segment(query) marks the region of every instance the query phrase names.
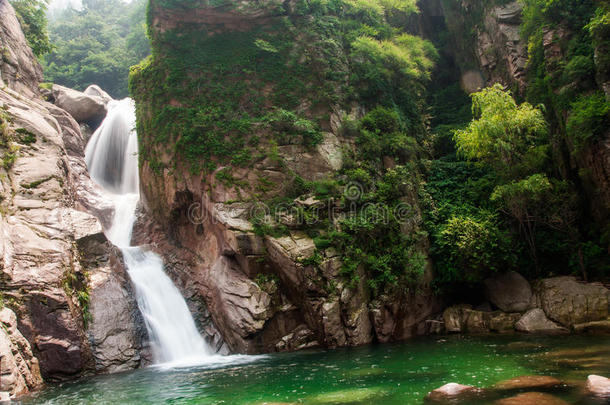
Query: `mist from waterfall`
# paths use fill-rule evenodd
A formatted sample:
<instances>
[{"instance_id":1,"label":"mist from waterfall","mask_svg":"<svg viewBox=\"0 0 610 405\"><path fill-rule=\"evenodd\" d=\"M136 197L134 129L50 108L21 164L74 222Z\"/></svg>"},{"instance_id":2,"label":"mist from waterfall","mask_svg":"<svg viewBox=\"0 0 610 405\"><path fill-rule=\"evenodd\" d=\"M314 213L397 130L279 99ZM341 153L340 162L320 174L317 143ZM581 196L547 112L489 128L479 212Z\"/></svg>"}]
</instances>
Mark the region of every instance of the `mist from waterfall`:
<instances>
[{"instance_id":1,"label":"mist from waterfall","mask_svg":"<svg viewBox=\"0 0 610 405\"><path fill-rule=\"evenodd\" d=\"M131 99L110 102L108 115L88 143L85 153L85 158L91 178L104 189L108 198L113 202L115 209L112 225L106 232L107 238L122 251L129 275L134 285L138 306L144 318L152 346L155 363L168 363L178 365L199 364L217 361L220 356L212 354L210 349L199 333L183 297L164 271L162 259L153 252L130 246L133 226L136 219L136 210L139 200L138 148L137 135L135 131L135 106Z\"/></svg>"}]
</instances>

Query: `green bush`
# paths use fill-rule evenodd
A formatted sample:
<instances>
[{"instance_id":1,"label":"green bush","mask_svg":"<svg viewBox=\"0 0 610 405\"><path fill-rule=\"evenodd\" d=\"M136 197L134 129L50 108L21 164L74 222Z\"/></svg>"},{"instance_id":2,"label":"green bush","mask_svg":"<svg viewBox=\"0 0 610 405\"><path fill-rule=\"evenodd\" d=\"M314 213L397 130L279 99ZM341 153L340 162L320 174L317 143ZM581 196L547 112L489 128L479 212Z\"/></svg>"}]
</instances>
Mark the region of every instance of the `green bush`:
<instances>
[{"instance_id":1,"label":"green bush","mask_svg":"<svg viewBox=\"0 0 610 405\"><path fill-rule=\"evenodd\" d=\"M508 269L514 265L515 258L511 251L511 241L509 235L499 228L497 217L488 212L480 211L478 217L463 215L453 216L444 224L440 228L435 236L435 255L440 258L438 281L442 283L450 283L454 282L474 284L480 282L494 272Z\"/></svg>"},{"instance_id":2,"label":"green bush","mask_svg":"<svg viewBox=\"0 0 610 405\"><path fill-rule=\"evenodd\" d=\"M607 101L604 94L599 92L590 95L580 97L576 102L572 103L571 110L567 123L567 134L572 141L576 151L579 150L588 143L600 139L607 132L610 125L610 102Z\"/></svg>"}]
</instances>

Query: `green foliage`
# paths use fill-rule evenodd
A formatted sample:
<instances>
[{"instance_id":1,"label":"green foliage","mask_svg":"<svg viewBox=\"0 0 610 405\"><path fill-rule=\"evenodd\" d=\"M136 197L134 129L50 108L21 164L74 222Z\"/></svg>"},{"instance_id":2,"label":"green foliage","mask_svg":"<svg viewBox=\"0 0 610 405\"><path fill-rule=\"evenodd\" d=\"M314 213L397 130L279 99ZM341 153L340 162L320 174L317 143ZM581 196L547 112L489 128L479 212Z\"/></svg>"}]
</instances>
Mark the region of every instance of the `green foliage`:
<instances>
[{"instance_id":1,"label":"green foliage","mask_svg":"<svg viewBox=\"0 0 610 405\"><path fill-rule=\"evenodd\" d=\"M38 58L52 51L53 47L50 40L47 25L47 19L45 14L47 9L47 0L10 0L11 4L15 10L23 31L32 50Z\"/></svg>"},{"instance_id":2,"label":"green foliage","mask_svg":"<svg viewBox=\"0 0 610 405\"><path fill-rule=\"evenodd\" d=\"M443 225L439 227L438 232L435 236L435 254L440 260L439 266L442 270L437 277L437 283L460 283L464 282L472 284L480 282L494 272L505 270L513 266L516 259L511 248L511 239L507 232L500 229L497 218L490 212L480 211L477 217L466 215L457 215L450 218Z\"/></svg>"},{"instance_id":3,"label":"green foliage","mask_svg":"<svg viewBox=\"0 0 610 405\"><path fill-rule=\"evenodd\" d=\"M566 132L574 144L575 150L578 151L589 142L601 139L607 132L610 125L610 103L606 100L605 95L601 92L597 92L592 94L581 97L572 104L570 114L567 123Z\"/></svg>"},{"instance_id":4,"label":"green foliage","mask_svg":"<svg viewBox=\"0 0 610 405\"><path fill-rule=\"evenodd\" d=\"M343 265L341 273L354 282L358 282L363 274L374 296L397 289L403 292L413 289L423 274L426 260L418 244L423 236L414 229L410 232L405 232L405 226L414 220L413 214L402 200L413 188L414 174L409 168L400 166L393 170L388 170L385 175L374 183L372 189L355 200L351 200L351 204L355 204L359 207L344 219L340 220L338 230L333 230L330 235L334 245L341 254ZM362 173L355 172L361 177Z\"/></svg>"},{"instance_id":5,"label":"green foliage","mask_svg":"<svg viewBox=\"0 0 610 405\"><path fill-rule=\"evenodd\" d=\"M540 165L540 158L544 159L544 151L537 147L544 139L548 130L547 124L541 110L534 107L527 103L518 105L510 94L501 85L497 84L472 95L473 103L472 111L475 118L466 129L455 131L455 140L458 152L468 159L483 161L499 170L506 170L513 172L524 164L531 164L535 167Z\"/></svg>"},{"instance_id":6,"label":"green foliage","mask_svg":"<svg viewBox=\"0 0 610 405\"><path fill-rule=\"evenodd\" d=\"M97 84L115 98L125 97L128 93L127 83L130 66L135 64L148 55L150 51L144 23L146 0L137 0L128 3L120 0L92 0L83 2L84 10L67 9L61 12L57 18L50 21L49 30L55 49L44 58L43 65L46 80L73 88L83 90L91 84Z\"/></svg>"},{"instance_id":7,"label":"green foliage","mask_svg":"<svg viewBox=\"0 0 610 405\"><path fill-rule=\"evenodd\" d=\"M349 106L351 102L365 98L374 109L381 97L387 107L396 110L405 126L404 132L387 134L386 145L397 149L391 153L411 156L416 142L405 135L424 137L425 127L421 112L422 83L428 80L436 54L433 46L423 39L400 33L386 18L401 24L407 16L416 10L414 1L373 1L354 3L341 0L327 0L315 2L298 2L295 18L278 18L265 25L253 27L249 32L227 31L202 36L200 30L181 27L180 31L153 32L154 56L131 71L131 90L134 96L147 110L138 112L138 128L141 135L141 155L144 160L155 161L155 146L175 141L176 160L186 160L193 171L212 170L219 164L236 164L232 156L256 156L255 150L272 150L274 140L278 145L299 144L314 146L322 141L322 129L327 130L331 106ZM166 0L162 7L191 7ZM310 114L315 111L316 116L307 116L302 113L304 105ZM242 5L224 4L239 11ZM364 13L372 7L380 12Z\"/></svg>"},{"instance_id":8,"label":"green foliage","mask_svg":"<svg viewBox=\"0 0 610 405\"><path fill-rule=\"evenodd\" d=\"M322 142L323 136L318 126L313 122L305 118L300 117L295 113L281 108L277 108L262 119L263 121L273 129L273 133L280 145L285 144L290 144L293 137L299 136L303 144L309 146L314 146Z\"/></svg>"}]
</instances>

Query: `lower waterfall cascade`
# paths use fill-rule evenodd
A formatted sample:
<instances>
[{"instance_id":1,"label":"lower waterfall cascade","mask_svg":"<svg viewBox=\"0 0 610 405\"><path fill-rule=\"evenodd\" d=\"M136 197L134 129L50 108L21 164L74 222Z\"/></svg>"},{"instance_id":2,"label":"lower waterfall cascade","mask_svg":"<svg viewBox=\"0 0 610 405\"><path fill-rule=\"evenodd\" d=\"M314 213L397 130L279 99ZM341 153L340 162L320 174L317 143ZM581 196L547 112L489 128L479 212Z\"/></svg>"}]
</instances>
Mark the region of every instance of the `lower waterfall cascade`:
<instances>
[{"instance_id":1,"label":"lower waterfall cascade","mask_svg":"<svg viewBox=\"0 0 610 405\"><path fill-rule=\"evenodd\" d=\"M112 224L105 232L108 239L122 251L127 269L134 286L138 306L143 316L151 343L155 364L202 364L217 361L223 356L213 354L211 349L199 333L192 316L182 295L163 270L163 262L160 256L155 253L136 246L130 246L133 227L136 219L136 211L139 200L138 143L135 129L135 105L131 99L110 102L107 116L88 142L85 153L85 160L92 180L102 187L106 195L113 203L115 210Z\"/></svg>"}]
</instances>

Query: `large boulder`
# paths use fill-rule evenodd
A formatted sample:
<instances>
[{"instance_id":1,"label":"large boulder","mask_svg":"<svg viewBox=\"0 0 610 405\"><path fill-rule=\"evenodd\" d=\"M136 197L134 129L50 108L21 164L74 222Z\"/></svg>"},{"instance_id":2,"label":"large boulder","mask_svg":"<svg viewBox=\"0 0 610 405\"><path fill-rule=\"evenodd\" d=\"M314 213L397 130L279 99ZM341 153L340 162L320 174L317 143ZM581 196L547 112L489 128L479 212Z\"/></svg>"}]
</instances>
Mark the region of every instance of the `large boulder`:
<instances>
[{"instance_id":1,"label":"large boulder","mask_svg":"<svg viewBox=\"0 0 610 405\"><path fill-rule=\"evenodd\" d=\"M532 290L529 282L518 273L514 271L510 271L485 280L484 283L486 296L488 300L501 310L505 312L521 312L525 311L529 308L532 297Z\"/></svg>"},{"instance_id":2,"label":"large boulder","mask_svg":"<svg viewBox=\"0 0 610 405\"><path fill-rule=\"evenodd\" d=\"M585 283L579 282L573 277L556 277L542 280L537 287L537 292L541 302L541 305L548 318L566 327L571 328L575 325L590 322L599 321L607 319L609 314L608 309L610 295L610 291L600 283Z\"/></svg>"},{"instance_id":3,"label":"large boulder","mask_svg":"<svg viewBox=\"0 0 610 405\"><path fill-rule=\"evenodd\" d=\"M545 315L544 311L539 308L535 308L527 312L519 319L515 325L515 329L520 332L537 333L557 333L566 332L567 330L554 322L550 321Z\"/></svg>"},{"instance_id":4,"label":"large boulder","mask_svg":"<svg viewBox=\"0 0 610 405\"><path fill-rule=\"evenodd\" d=\"M52 96L56 105L69 113L78 123L88 123L97 124L103 120L107 112L107 102L101 97L93 95L89 95L79 91L55 84L52 86Z\"/></svg>"},{"instance_id":5,"label":"large boulder","mask_svg":"<svg viewBox=\"0 0 610 405\"><path fill-rule=\"evenodd\" d=\"M599 397L606 398L610 398L610 379L602 376L594 375L589 375L586 382L586 390L588 394Z\"/></svg>"}]
</instances>

